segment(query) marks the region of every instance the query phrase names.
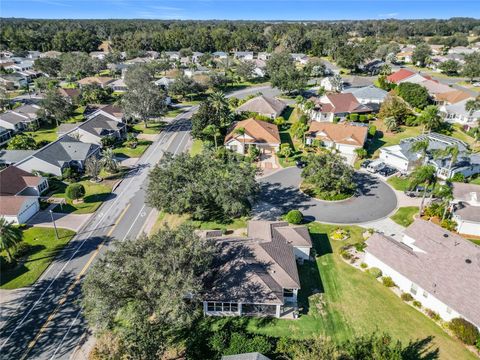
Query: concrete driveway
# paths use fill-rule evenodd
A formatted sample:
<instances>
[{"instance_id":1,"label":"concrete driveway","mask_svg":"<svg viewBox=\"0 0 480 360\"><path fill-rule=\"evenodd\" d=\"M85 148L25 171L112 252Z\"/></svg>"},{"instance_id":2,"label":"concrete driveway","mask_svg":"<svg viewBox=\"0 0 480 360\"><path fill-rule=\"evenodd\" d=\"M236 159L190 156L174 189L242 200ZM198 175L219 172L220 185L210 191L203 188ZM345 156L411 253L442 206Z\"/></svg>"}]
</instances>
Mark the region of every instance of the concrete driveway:
<instances>
[{"instance_id":1,"label":"concrete driveway","mask_svg":"<svg viewBox=\"0 0 480 360\"><path fill-rule=\"evenodd\" d=\"M259 179L261 190L253 210L255 218L264 219L275 219L289 210L298 208L306 216L318 221L330 223L350 224L370 222L388 216L397 207L397 199L394 191L385 183L372 175L364 173L355 173L355 179L358 185L357 194L349 199L337 202L322 201L310 197L302 193L299 189L301 170L295 167L290 167L278 171L269 176Z\"/></svg>"}]
</instances>

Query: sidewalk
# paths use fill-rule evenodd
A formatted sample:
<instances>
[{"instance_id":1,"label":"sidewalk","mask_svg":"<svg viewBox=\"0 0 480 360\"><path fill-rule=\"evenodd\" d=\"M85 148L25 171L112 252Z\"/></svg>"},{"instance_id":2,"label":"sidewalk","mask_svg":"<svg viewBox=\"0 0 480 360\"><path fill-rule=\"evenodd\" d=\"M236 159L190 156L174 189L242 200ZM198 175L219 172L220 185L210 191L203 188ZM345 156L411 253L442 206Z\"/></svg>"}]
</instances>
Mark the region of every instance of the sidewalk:
<instances>
[{"instance_id":1,"label":"sidewalk","mask_svg":"<svg viewBox=\"0 0 480 360\"><path fill-rule=\"evenodd\" d=\"M64 228L72 230L78 232L82 227L90 218L93 214L72 214L56 213L52 213L54 219L56 224L57 228ZM52 222L51 215L48 210L43 210L45 211L40 211L29 220L27 222L28 226L29 225L40 227L52 227L54 226Z\"/></svg>"}]
</instances>

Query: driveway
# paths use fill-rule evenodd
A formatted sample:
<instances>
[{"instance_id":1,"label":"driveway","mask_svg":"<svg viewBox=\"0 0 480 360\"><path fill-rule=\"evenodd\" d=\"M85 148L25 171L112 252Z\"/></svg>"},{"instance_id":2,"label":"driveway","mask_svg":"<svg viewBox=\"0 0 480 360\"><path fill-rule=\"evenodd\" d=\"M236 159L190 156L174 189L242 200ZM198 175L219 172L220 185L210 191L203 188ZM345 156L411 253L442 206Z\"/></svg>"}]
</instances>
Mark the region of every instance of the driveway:
<instances>
[{"instance_id":1,"label":"driveway","mask_svg":"<svg viewBox=\"0 0 480 360\"><path fill-rule=\"evenodd\" d=\"M292 209L299 209L306 216L318 221L330 223L349 224L371 222L388 216L397 207L397 199L393 190L385 183L372 175L364 173L355 173L355 180L358 185L357 194L351 198L343 201L333 202L317 200L302 193L299 189L301 170L295 167L290 167L278 171L269 176L259 179L261 190L253 210L255 218L264 219L274 219Z\"/></svg>"},{"instance_id":2,"label":"driveway","mask_svg":"<svg viewBox=\"0 0 480 360\"><path fill-rule=\"evenodd\" d=\"M64 228L72 230L78 232L82 227L89 219L93 214L72 214L56 213L52 213L52 215L47 211L40 211L30 219L26 224L39 227L53 227L51 216L53 215L57 228Z\"/></svg>"}]
</instances>

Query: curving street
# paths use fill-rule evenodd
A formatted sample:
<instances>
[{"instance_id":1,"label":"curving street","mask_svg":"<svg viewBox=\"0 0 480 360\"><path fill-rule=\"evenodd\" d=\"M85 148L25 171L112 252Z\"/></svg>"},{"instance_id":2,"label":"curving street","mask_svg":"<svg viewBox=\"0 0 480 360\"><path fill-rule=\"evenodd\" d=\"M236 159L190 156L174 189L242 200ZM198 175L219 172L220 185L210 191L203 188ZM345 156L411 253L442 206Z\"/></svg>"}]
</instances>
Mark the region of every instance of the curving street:
<instances>
[{"instance_id":1,"label":"curving street","mask_svg":"<svg viewBox=\"0 0 480 360\"><path fill-rule=\"evenodd\" d=\"M288 167L260 179L261 190L254 208L255 217L267 219L275 218L291 209L298 209L307 217L322 222L345 224L364 223L380 219L389 215L397 207L397 198L394 191L385 183L376 177L366 173L360 172L355 172L355 180L358 186L357 192L352 198L337 202L321 201L306 195L299 190L301 169L294 167Z\"/></svg>"}]
</instances>

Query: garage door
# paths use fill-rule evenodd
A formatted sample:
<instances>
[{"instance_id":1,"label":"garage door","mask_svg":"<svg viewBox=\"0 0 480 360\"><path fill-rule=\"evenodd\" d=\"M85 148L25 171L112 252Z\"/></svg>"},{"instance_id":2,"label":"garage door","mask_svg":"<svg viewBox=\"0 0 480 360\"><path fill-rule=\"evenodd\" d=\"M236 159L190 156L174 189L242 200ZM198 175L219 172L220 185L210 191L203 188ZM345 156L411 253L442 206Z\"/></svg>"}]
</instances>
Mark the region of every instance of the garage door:
<instances>
[{"instance_id":1,"label":"garage door","mask_svg":"<svg viewBox=\"0 0 480 360\"><path fill-rule=\"evenodd\" d=\"M34 215L39 211L39 204L37 200L36 200L27 204L25 208L22 210L18 216L19 223L25 223Z\"/></svg>"}]
</instances>

